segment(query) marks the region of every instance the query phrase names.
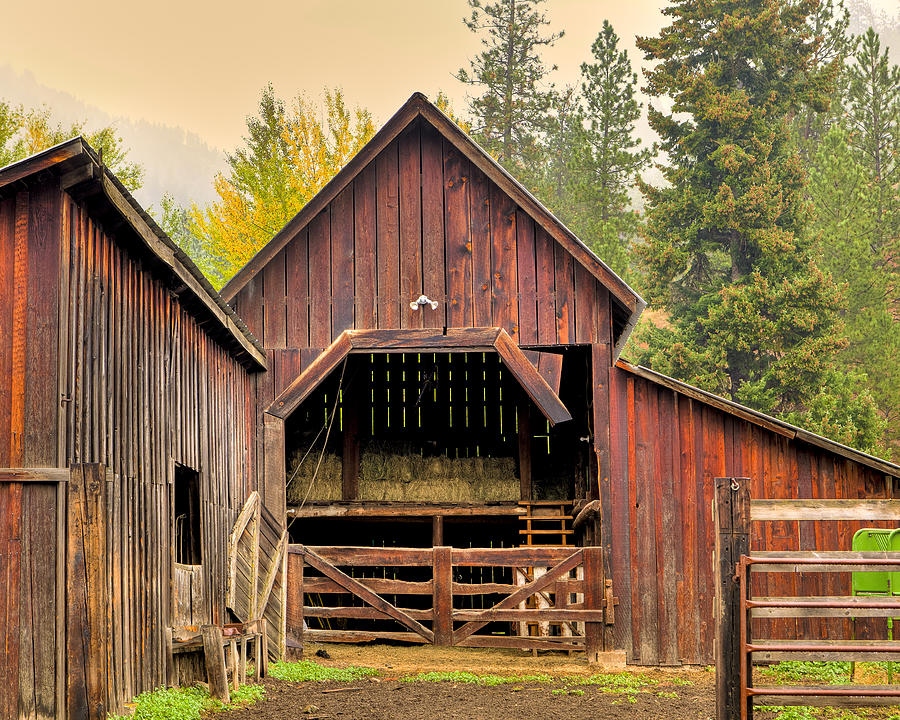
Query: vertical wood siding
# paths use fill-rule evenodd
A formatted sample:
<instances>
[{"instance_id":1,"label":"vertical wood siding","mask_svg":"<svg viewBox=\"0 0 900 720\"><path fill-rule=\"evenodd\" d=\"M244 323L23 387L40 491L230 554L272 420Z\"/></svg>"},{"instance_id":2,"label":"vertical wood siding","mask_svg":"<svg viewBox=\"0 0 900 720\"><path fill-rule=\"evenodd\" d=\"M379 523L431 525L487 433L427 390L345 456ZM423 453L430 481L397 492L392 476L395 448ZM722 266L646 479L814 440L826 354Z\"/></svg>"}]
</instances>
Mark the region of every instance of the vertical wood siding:
<instances>
[{"instance_id":1,"label":"vertical wood siding","mask_svg":"<svg viewBox=\"0 0 900 720\"><path fill-rule=\"evenodd\" d=\"M347 328L503 327L522 345L609 343L609 328L598 322L597 304L609 304L608 291L446 139L427 123L415 122L386 147L364 170L236 295L231 304L268 349L296 348L322 350ZM437 310L411 310L408 304L422 294L441 303ZM260 406L270 399L268 386Z\"/></svg>"},{"instance_id":2,"label":"vertical wood siding","mask_svg":"<svg viewBox=\"0 0 900 720\"><path fill-rule=\"evenodd\" d=\"M714 538L711 511L715 477L751 477L751 498L887 498L891 491L883 474L827 451L803 444L684 396L615 366L610 373L611 473L609 511L604 504L603 544L610 549L614 587L619 600L616 629L617 646L626 648L629 661L645 665L706 664L713 662ZM858 523L842 522L754 523L751 548L772 550L849 549ZM754 577L754 594L776 596L800 594L845 595L850 593L849 576L835 573L827 576L805 576L801 588L793 575L764 574ZM805 637L821 633L826 637L850 637L843 621L779 619L771 622L772 631L783 637Z\"/></svg>"},{"instance_id":3,"label":"vertical wood siding","mask_svg":"<svg viewBox=\"0 0 900 720\"><path fill-rule=\"evenodd\" d=\"M47 405L47 423L28 420L47 447L46 456L56 462L58 441L62 464L102 463L110 470L108 551L121 566L121 586L111 592L113 621L112 654L122 699L159 686L166 680L163 628L170 625L172 548L170 509L174 463L199 471L200 485L204 600L203 617L207 622L225 622L226 544L234 519L255 484L253 448L255 437L254 378L227 350L210 338L151 266L137 258L93 219L84 206L57 192L62 208L61 245L54 239L54 252L63 254L60 315L67 318L60 368L64 436L56 438L56 330L46 329L43 345L50 357L41 377L54 396ZM33 321L57 317L56 298L52 307ZM283 341L284 325L271 329Z\"/></svg>"}]
</instances>

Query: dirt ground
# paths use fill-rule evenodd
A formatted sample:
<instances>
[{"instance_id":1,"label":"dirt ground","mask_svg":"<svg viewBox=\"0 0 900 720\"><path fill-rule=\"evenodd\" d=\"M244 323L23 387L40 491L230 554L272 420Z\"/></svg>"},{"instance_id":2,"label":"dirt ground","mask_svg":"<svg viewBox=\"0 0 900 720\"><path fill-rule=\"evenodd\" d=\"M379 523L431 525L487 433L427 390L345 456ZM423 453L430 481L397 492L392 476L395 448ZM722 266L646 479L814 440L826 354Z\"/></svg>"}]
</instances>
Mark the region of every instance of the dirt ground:
<instances>
[{"instance_id":1,"label":"dirt ground","mask_svg":"<svg viewBox=\"0 0 900 720\"><path fill-rule=\"evenodd\" d=\"M370 718L374 720L411 720L420 718L522 720L529 718L563 718L570 720L613 718L691 720L706 720L714 717L714 673L701 669L682 669L671 671L629 669L655 681L646 691L633 694L609 693L596 686L565 685L561 677L588 676L600 672L622 672L623 666L589 667L583 658L559 653L542 653L536 658L521 651L420 647L316 645L306 647L305 656L325 665L340 667L354 665L379 668L380 676L349 683L289 683L270 678L266 680L266 699L255 706L215 716L224 720L310 720ZM548 674L561 680L548 684L525 683L483 687L466 683L400 682L402 675L439 670L452 670L505 675ZM315 651L324 647L332 659L315 658Z\"/></svg>"}]
</instances>

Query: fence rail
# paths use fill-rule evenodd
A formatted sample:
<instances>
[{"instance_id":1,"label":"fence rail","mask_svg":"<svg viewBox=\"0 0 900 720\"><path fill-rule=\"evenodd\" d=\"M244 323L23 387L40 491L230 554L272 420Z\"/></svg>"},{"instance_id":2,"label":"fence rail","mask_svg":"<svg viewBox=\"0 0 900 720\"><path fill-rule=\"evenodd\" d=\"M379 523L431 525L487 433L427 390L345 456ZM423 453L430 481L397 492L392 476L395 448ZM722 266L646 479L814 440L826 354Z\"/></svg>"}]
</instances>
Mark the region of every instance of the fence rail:
<instances>
[{"instance_id":1,"label":"fence rail","mask_svg":"<svg viewBox=\"0 0 900 720\"><path fill-rule=\"evenodd\" d=\"M542 547L514 548L413 548L321 547L291 545L288 549L288 646L301 647L304 640L359 642L380 639L475 647L504 647L534 649L585 650L589 660L595 660L602 649L604 625L613 624L615 599L604 589L602 548ZM365 629L308 629L303 621L308 618L360 621L392 620L401 625L403 630ZM526 628L527 624L558 623L561 629L559 636L538 636L485 633L487 625L500 622ZM353 577L354 568L421 568L430 570L430 580ZM466 583L458 580L461 568L510 569L524 579L521 584L495 581L494 572L485 572L492 580L477 583L474 571ZM431 596L431 608L413 608L399 606L396 596ZM492 596L490 607L454 607L454 597L472 598ZM337 600L314 605L309 602L311 595L335 595ZM530 607L528 601L532 598L541 600ZM580 579L577 574L579 567L584 571ZM423 604L408 600L406 604Z\"/></svg>"}]
</instances>

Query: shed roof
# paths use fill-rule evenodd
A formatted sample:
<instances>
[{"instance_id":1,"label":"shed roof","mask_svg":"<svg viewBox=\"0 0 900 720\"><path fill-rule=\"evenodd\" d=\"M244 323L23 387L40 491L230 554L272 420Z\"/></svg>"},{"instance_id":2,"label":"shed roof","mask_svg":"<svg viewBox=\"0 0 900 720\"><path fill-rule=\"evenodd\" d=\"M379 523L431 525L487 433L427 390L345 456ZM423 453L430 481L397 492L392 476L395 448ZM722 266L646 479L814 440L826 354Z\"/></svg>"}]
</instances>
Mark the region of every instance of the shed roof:
<instances>
[{"instance_id":1,"label":"shed roof","mask_svg":"<svg viewBox=\"0 0 900 720\"><path fill-rule=\"evenodd\" d=\"M103 165L100 156L79 136L0 169L0 196L23 189L48 176L58 178L61 188L80 198L89 199L94 210L102 210L104 215L114 217L132 230L147 256L169 277L173 288L191 312L209 322L204 325L205 330L231 351L243 365L257 370L266 368L265 351L240 318L215 290L187 254L172 241L108 168Z\"/></svg>"},{"instance_id":2,"label":"shed roof","mask_svg":"<svg viewBox=\"0 0 900 720\"><path fill-rule=\"evenodd\" d=\"M840 443L727 399L657 372L643 366L636 366L624 361L620 360L615 365L621 369L709 405L729 414L791 439L799 440L852 460L878 471L894 477L900 477L900 465L890 462Z\"/></svg>"},{"instance_id":3,"label":"shed roof","mask_svg":"<svg viewBox=\"0 0 900 720\"><path fill-rule=\"evenodd\" d=\"M314 198L307 203L223 288L222 295L229 302L258 273L383 150L419 117L427 122L523 209L537 223L600 282L606 287L624 319L616 340L615 356L618 356L646 303L632 288L599 258L537 199L455 123L417 91L396 113Z\"/></svg>"}]
</instances>

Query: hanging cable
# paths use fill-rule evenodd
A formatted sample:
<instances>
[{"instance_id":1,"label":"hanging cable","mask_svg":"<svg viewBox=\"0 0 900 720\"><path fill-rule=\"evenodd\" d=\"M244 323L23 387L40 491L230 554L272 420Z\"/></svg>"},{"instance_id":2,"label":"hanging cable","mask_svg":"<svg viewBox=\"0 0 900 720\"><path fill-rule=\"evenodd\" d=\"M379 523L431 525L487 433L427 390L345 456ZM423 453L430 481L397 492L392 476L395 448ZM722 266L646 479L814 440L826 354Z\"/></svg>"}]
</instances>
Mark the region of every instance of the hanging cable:
<instances>
[{"instance_id":1,"label":"hanging cable","mask_svg":"<svg viewBox=\"0 0 900 720\"><path fill-rule=\"evenodd\" d=\"M346 357L342 364L341 372L332 412L327 422L327 429L321 452L316 466L305 494L298 509L302 509L304 506L314 485L326 453L327 447L334 421L338 413L341 397L344 377L347 363ZM288 531L298 517L294 516L288 524ZM309 453L314 445L315 439L309 450L301 461L301 466L303 461ZM321 434L321 428L316 438L317 439ZM295 477L300 465L294 472Z\"/></svg>"}]
</instances>

